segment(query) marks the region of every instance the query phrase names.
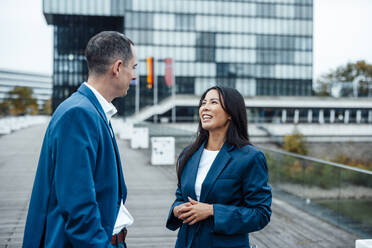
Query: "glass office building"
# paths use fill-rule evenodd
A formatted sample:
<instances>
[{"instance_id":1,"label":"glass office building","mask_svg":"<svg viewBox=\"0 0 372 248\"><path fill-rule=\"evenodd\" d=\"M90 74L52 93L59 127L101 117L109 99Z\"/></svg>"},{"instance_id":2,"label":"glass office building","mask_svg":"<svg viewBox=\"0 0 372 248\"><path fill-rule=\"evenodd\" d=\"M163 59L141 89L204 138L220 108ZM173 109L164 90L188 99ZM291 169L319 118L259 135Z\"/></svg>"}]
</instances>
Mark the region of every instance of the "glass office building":
<instances>
[{"instance_id":1,"label":"glass office building","mask_svg":"<svg viewBox=\"0 0 372 248\"><path fill-rule=\"evenodd\" d=\"M101 0L64 0L44 0L44 14L48 23L54 25L54 63L53 90L54 107L73 92L88 75L83 53L85 45L90 37L101 30L115 30L123 32L135 42L139 65L137 75L140 82L140 107L153 104L153 90L146 87L146 57L153 56L155 61L154 70L158 87L159 102L171 94L171 88L164 83L165 66L164 59L172 57L176 89L177 94L194 94L199 95L208 87L217 84L236 88L245 96L308 96L312 94L313 23L313 0ZM117 100L116 105L121 115L130 115L135 111L134 102L135 91L133 86L125 98ZM188 110L180 108L183 113Z\"/></svg>"}]
</instances>

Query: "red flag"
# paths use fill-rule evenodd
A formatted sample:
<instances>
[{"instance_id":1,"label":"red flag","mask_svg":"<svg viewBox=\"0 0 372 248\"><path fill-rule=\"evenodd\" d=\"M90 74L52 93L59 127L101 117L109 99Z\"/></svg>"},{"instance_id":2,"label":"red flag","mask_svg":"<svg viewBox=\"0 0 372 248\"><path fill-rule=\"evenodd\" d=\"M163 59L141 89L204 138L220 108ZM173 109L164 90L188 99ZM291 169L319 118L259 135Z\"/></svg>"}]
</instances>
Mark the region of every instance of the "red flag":
<instances>
[{"instance_id":1,"label":"red flag","mask_svg":"<svg viewBox=\"0 0 372 248\"><path fill-rule=\"evenodd\" d=\"M173 63L172 58L165 58L165 84L168 86L172 86L173 84Z\"/></svg>"}]
</instances>

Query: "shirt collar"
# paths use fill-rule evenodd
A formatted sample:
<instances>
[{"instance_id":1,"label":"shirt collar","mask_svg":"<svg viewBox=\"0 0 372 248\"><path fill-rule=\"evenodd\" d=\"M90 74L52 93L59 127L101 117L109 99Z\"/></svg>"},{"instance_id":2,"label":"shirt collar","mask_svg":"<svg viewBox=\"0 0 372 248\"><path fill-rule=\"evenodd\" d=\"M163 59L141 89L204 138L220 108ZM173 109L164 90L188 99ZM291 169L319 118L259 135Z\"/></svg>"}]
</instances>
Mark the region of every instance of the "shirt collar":
<instances>
[{"instance_id":1,"label":"shirt collar","mask_svg":"<svg viewBox=\"0 0 372 248\"><path fill-rule=\"evenodd\" d=\"M111 119L113 115L114 115L117 113L117 109L115 107L112 103L107 101L94 87L84 82L85 85L93 92L101 106L106 116L108 122L110 122Z\"/></svg>"}]
</instances>

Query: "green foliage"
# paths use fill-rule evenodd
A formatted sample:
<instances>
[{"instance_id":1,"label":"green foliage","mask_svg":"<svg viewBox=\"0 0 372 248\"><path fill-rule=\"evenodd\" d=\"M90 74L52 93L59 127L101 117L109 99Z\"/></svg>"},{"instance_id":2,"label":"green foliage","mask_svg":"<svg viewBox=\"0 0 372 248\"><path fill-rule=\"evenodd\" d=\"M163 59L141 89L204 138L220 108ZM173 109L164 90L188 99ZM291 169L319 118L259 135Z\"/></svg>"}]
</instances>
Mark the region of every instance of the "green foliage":
<instances>
[{"instance_id":1,"label":"green foliage","mask_svg":"<svg viewBox=\"0 0 372 248\"><path fill-rule=\"evenodd\" d=\"M52 113L52 100L51 98L49 99L45 102L43 106L42 113L46 115L51 115Z\"/></svg>"},{"instance_id":2,"label":"green foliage","mask_svg":"<svg viewBox=\"0 0 372 248\"><path fill-rule=\"evenodd\" d=\"M351 82L358 76L363 76L366 78L372 78L372 65L368 64L365 61L361 60L363 61L358 61L355 63L349 63L344 66L339 66L336 70L331 72L327 74L326 75L327 78L342 82Z\"/></svg>"},{"instance_id":3,"label":"green foliage","mask_svg":"<svg viewBox=\"0 0 372 248\"><path fill-rule=\"evenodd\" d=\"M36 115L38 112L38 105L36 99L32 97L33 92L31 88L26 87L22 87L16 86L14 89L8 92L8 98L5 102L8 107L9 113L13 115L22 115L27 114Z\"/></svg>"},{"instance_id":4,"label":"green foliage","mask_svg":"<svg viewBox=\"0 0 372 248\"><path fill-rule=\"evenodd\" d=\"M297 131L294 132L294 133L290 135L286 135L284 138L283 148L285 151L299 154L303 155L307 155L308 153L308 149L305 142L304 143L304 138L302 134Z\"/></svg>"},{"instance_id":5,"label":"green foliage","mask_svg":"<svg viewBox=\"0 0 372 248\"><path fill-rule=\"evenodd\" d=\"M0 102L0 115L8 115L9 113L9 102L7 101L2 101L4 102Z\"/></svg>"}]
</instances>

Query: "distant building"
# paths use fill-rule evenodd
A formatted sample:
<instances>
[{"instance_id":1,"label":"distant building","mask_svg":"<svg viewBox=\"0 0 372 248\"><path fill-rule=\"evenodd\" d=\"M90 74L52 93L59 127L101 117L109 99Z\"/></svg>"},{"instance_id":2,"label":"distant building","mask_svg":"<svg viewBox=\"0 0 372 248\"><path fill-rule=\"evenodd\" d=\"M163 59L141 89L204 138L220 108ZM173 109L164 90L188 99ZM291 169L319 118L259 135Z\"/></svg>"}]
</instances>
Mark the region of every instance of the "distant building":
<instances>
[{"instance_id":1,"label":"distant building","mask_svg":"<svg viewBox=\"0 0 372 248\"><path fill-rule=\"evenodd\" d=\"M333 82L331 85L331 95L338 98L341 97L372 97L372 82L368 82L360 83L358 81L354 81L352 82Z\"/></svg>"},{"instance_id":2,"label":"distant building","mask_svg":"<svg viewBox=\"0 0 372 248\"><path fill-rule=\"evenodd\" d=\"M8 92L12 90L15 86L28 87L33 90L33 96L37 101L40 109L45 102L51 98L52 94L52 77L48 75L24 72L14 71L10 70L0 69L0 103L8 96Z\"/></svg>"},{"instance_id":3,"label":"distant building","mask_svg":"<svg viewBox=\"0 0 372 248\"><path fill-rule=\"evenodd\" d=\"M274 0L268 1L246 0L99 0L91 1L85 0L65 1L43 0L43 11L48 24L54 25L54 63L53 86L53 104L54 108L74 91L87 77L87 69L83 54L85 46L90 37L103 30L116 30L124 33L135 42L139 62L140 100L141 107L153 104L153 89L146 88L146 56L154 57L159 100L170 96L171 88L164 83L165 64L164 59L168 57L173 59L177 94L200 95L207 87L217 84L236 88L245 96L312 96L313 34L313 0ZM131 87L125 99L118 99L115 103L121 115L131 115L135 109L135 87ZM176 111L178 116L184 115L193 116L195 110L179 107Z\"/></svg>"}]
</instances>

